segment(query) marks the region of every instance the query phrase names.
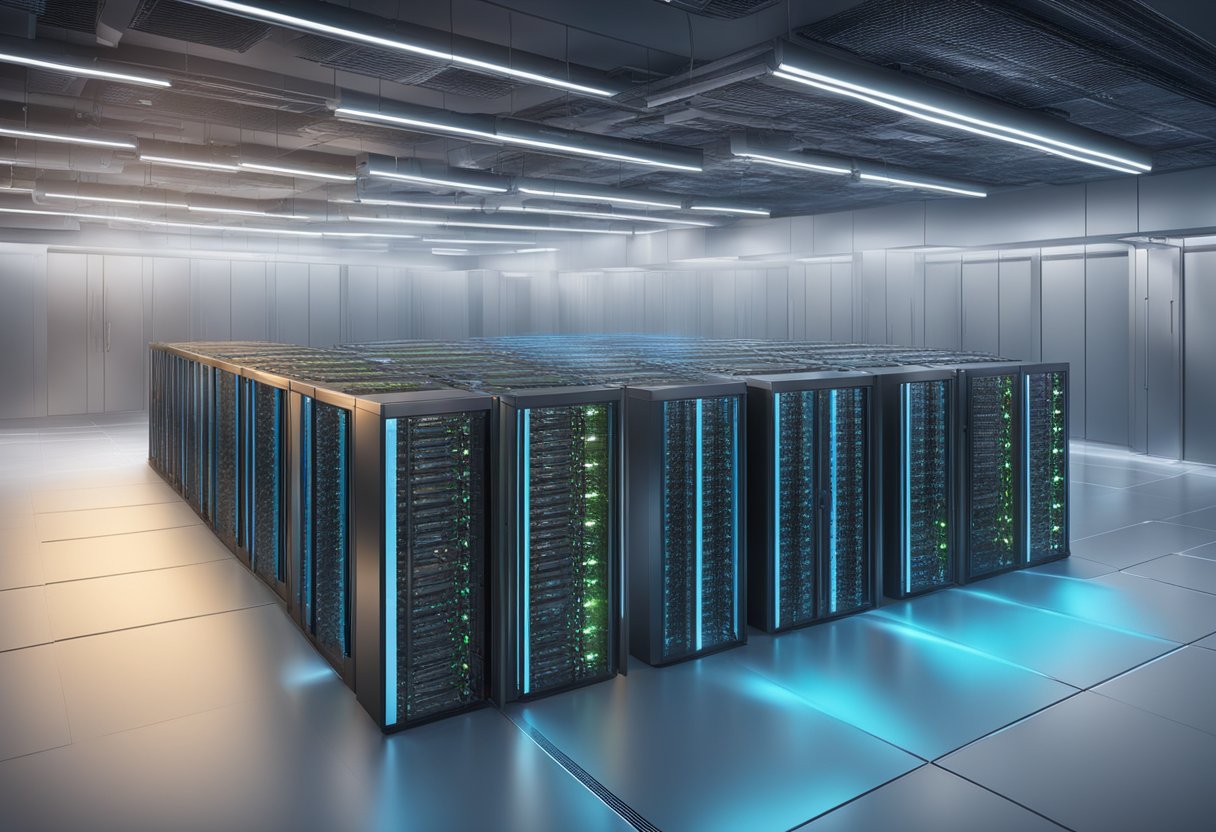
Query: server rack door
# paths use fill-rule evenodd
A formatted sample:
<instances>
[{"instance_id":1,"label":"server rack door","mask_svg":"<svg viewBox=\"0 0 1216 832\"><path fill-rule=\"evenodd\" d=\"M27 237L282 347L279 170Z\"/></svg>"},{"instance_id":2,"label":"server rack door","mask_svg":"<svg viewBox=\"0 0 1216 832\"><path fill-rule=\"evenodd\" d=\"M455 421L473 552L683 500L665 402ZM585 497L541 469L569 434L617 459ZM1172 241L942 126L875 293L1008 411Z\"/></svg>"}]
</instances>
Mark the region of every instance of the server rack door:
<instances>
[{"instance_id":1,"label":"server rack door","mask_svg":"<svg viewBox=\"0 0 1216 832\"><path fill-rule=\"evenodd\" d=\"M869 391L861 387L821 390L818 395L820 511L819 558L819 601L820 617L829 617L865 609L873 604L871 584L872 568L869 538Z\"/></svg>"},{"instance_id":2,"label":"server rack door","mask_svg":"<svg viewBox=\"0 0 1216 832\"><path fill-rule=\"evenodd\" d=\"M893 449L898 453L898 486L892 491L899 496L897 552L899 568L891 570L892 576L900 576L894 594L900 597L933 590L954 583L954 549L951 539L951 430L952 386L948 379L900 383L898 397L898 419L892 420L898 427Z\"/></svg>"},{"instance_id":3,"label":"server rack door","mask_svg":"<svg viewBox=\"0 0 1216 832\"><path fill-rule=\"evenodd\" d=\"M1067 371L1062 369L1027 373L1023 376L1023 394L1024 516L1025 536L1024 561L1033 563L1065 556L1069 553L1069 488Z\"/></svg>"},{"instance_id":4,"label":"server rack door","mask_svg":"<svg viewBox=\"0 0 1216 832\"><path fill-rule=\"evenodd\" d=\"M525 697L608 678L616 673L616 582L614 521L617 508L616 433L616 403L519 409L515 422L519 458L515 564L519 571L517 689Z\"/></svg>"},{"instance_id":5,"label":"server rack door","mask_svg":"<svg viewBox=\"0 0 1216 832\"><path fill-rule=\"evenodd\" d=\"M1020 559L1018 523L1020 500L1019 488L1021 461L1018 451L1020 444L1019 378L1017 373L974 375L966 372L966 496L966 561L965 577L969 579L1010 569L1017 565Z\"/></svg>"},{"instance_id":6,"label":"server rack door","mask_svg":"<svg viewBox=\"0 0 1216 832\"><path fill-rule=\"evenodd\" d=\"M739 593L739 402L736 396L662 401L661 500L661 659L670 661L740 642Z\"/></svg>"},{"instance_id":7,"label":"server rack door","mask_svg":"<svg viewBox=\"0 0 1216 832\"><path fill-rule=\"evenodd\" d=\"M350 451L351 413L344 409L305 396L304 438L302 446L305 450L303 535L304 565L303 591L306 628L325 656L343 672L347 672L346 661L350 656Z\"/></svg>"},{"instance_id":8,"label":"server rack door","mask_svg":"<svg viewBox=\"0 0 1216 832\"><path fill-rule=\"evenodd\" d=\"M239 449L241 418L239 411L238 378L229 372L213 369L214 387L214 412L215 425L213 449L216 455L215 476L215 510L212 520L215 533L229 548L236 549L239 535L239 507L241 471Z\"/></svg>"},{"instance_id":9,"label":"server rack door","mask_svg":"<svg viewBox=\"0 0 1216 832\"><path fill-rule=\"evenodd\" d=\"M385 726L407 725L474 707L487 699L489 682L486 501L488 413L473 412L389 419L384 423L385 475L385 626Z\"/></svg>"},{"instance_id":10,"label":"server rack door","mask_svg":"<svg viewBox=\"0 0 1216 832\"><path fill-rule=\"evenodd\" d=\"M772 456L774 472L773 537L773 603L775 628L781 629L809 623L817 617L820 576L818 553L820 541L818 501L820 472L818 463L819 435L816 418L818 391L810 390L778 393L773 396L773 442Z\"/></svg>"},{"instance_id":11,"label":"server rack door","mask_svg":"<svg viewBox=\"0 0 1216 832\"><path fill-rule=\"evenodd\" d=\"M249 451L250 477L250 495L246 502L249 512L249 533L248 542L254 571L281 595L286 597L286 560L284 556L283 509L285 497L283 488L284 450L286 439L286 424L285 391L266 384L250 381L249 415L251 447Z\"/></svg>"}]
</instances>

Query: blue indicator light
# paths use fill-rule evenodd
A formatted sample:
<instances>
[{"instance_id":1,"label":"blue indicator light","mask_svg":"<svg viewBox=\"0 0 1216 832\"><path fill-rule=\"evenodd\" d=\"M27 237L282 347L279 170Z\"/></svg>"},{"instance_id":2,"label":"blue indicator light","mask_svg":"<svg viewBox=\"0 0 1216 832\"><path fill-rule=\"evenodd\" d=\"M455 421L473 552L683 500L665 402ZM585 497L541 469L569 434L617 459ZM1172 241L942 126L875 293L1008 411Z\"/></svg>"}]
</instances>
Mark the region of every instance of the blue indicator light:
<instances>
[{"instance_id":1,"label":"blue indicator light","mask_svg":"<svg viewBox=\"0 0 1216 832\"><path fill-rule=\"evenodd\" d=\"M781 622L780 616L781 606L781 578L780 567L781 527L780 523L781 493L781 393L774 393L774 419L773 428L774 442L773 473L774 477L773 524L774 535L773 556L774 627L779 629Z\"/></svg>"},{"instance_id":2,"label":"blue indicator light","mask_svg":"<svg viewBox=\"0 0 1216 832\"><path fill-rule=\"evenodd\" d=\"M698 398L695 402L695 573L694 595L695 599L695 650L700 651L702 646L703 610L703 481L703 400Z\"/></svg>"},{"instance_id":3,"label":"blue indicator light","mask_svg":"<svg viewBox=\"0 0 1216 832\"><path fill-rule=\"evenodd\" d=\"M837 540L837 417L836 409L837 401L837 391L833 389L829 393L829 483L829 561L830 581L829 612L836 613L838 605Z\"/></svg>"},{"instance_id":4,"label":"blue indicator light","mask_svg":"<svg viewBox=\"0 0 1216 832\"><path fill-rule=\"evenodd\" d=\"M905 591L911 593L912 583L912 540L911 479L911 386L901 384L901 414L903 439L901 451L903 499L902 503L903 525L904 573Z\"/></svg>"},{"instance_id":5,"label":"blue indicator light","mask_svg":"<svg viewBox=\"0 0 1216 832\"><path fill-rule=\"evenodd\" d=\"M1024 504L1023 508L1024 520L1024 562L1029 563L1032 558L1030 534L1031 523L1030 512L1031 507L1030 444L1030 375L1025 375L1023 390L1022 416L1023 426L1022 468L1024 483Z\"/></svg>"},{"instance_id":6,"label":"blue indicator light","mask_svg":"<svg viewBox=\"0 0 1216 832\"><path fill-rule=\"evenodd\" d=\"M398 666L397 645L397 599L398 595L397 558L397 419L387 419L385 423L384 444L384 540L385 642L385 725L390 726L398 722L397 670Z\"/></svg>"}]
</instances>

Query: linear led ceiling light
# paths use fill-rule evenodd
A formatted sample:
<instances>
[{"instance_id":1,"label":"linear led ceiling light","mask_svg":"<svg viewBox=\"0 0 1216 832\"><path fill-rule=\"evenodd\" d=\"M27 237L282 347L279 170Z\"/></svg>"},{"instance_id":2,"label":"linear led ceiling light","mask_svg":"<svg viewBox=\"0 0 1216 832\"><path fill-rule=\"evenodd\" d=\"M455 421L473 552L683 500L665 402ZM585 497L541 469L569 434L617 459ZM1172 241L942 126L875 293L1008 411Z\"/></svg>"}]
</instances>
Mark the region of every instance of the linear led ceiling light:
<instances>
[{"instance_id":1,"label":"linear led ceiling light","mask_svg":"<svg viewBox=\"0 0 1216 832\"><path fill-rule=\"evenodd\" d=\"M143 225L156 227L177 228L192 230L285 235L289 236L322 237L324 232L292 229L283 229L243 226L226 226L131 217L126 217L80 212L32 209L0 208L0 213L61 217L96 221Z\"/></svg>"},{"instance_id":2,"label":"linear led ceiling light","mask_svg":"<svg viewBox=\"0 0 1216 832\"><path fill-rule=\"evenodd\" d=\"M714 214L721 214L747 216L770 217L770 210L726 204L719 202L698 202L690 205L690 210Z\"/></svg>"},{"instance_id":3,"label":"linear led ceiling light","mask_svg":"<svg viewBox=\"0 0 1216 832\"><path fill-rule=\"evenodd\" d=\"M378 154L364 154L357 158L356 171L366 176L459 191L470 191L484 193L507 193L509 189L509 180L479 171L469 171L438 165L429 165L418 159L400 159Z\"/></svg>"},{"instance_id":4,"label":"linear led ceiling light","mask_svg":"<svg viewBox=\"0 0 1216 832\"><path fill-rule=\"evenodd\" d=\"M321 3L309 4L307 15L288 13L280 4L235 2L231 0L185 0L190 3L300 31L313 33L340 40L365 44L379 48L427 57L490 74L498 75L596 97L611 97L618 91L590 81L573 80L575 74L568 65L556 64L553 71L527 69L473 54L478 46L485 50L493 49L493 45L460 39L467 49L455 48L451 46L457 39L448 34L415 27L413 33L394 32L390 27L394 22ZM389 32L391 37L372 33L376 31ZM294 3L293 11L302 7L302 3ZM522 53L507 51L512 58Z\"/></svg>"},{"instance_id":5,"label":"linear led ceiling light","mask_svg":"<svg viewBox=\"0 0 1216 832\"><path fill-rule=\"evenodd\" d=\"M559 249L554 247L537 247L535 248L529 248L519 249L510 253L517 254L546 253L559 251Z\"/></svg>"},{"instance_id":6,"label":"linear led ceiling light","mask_svg":"<svg viewBox=\"0 0 1216 832\"><path fill-rule=\"evenodd\" d=\"M488 223L439 219L424 219L389 217L366 217L352 216L348 219L357 222L391 223L448 228L476 228L496 230L598 234L619 235L630 236L632 231L610 229L598 229L571 227L489 222Z\"/></svg>"},{"instance_id":7,"label":"linear led ceiling light","mask_svg":"<svg viewBox=\"0 0 1216 832\"><path fill-rule=\"evenodd\" d=\"M186 209L187 204L165 200L160 200L98 196L78 193L58 192L42 192L43 197L55 199L69 199L84 202L94 202L163 208Z\"/></svg>"},{"instance_id":8,"label":"linear led ceiling light","mask_svg":"<svg viewBox=\"0 0 1216 832\"><path fill-rule=\"evenodd\" d=\"M139 85L167 88L171 87L171 82L163 78L135 74L115 69L108 69L104 64L55 59L48 56L40 57L27 53L19 47L14 48L12 40L5 38L0 44L0 63L13 64L60 74L108 80Z\"/></svg>"},{"instance_id":9,"label":"linear led ceiling light","mask_svg":"<svg viewBox=\"0 0 1216 832\"><path fill-rule=\"evenodd\" d=\"M415 208L425 210L448 211L482 211L484 206L473 204L441 203L419 202L404 200L373 198L361 198L356 200L333 200L337 203L356 204L376 206Z\"/></svg>"},{"instance_id":10,"label":"linear led ceiling light","mask_svg":"<svg viewBox=\"0 0 1216 832\"><path fill-rule=\"evenodd\" d=\"M473 138L493 143L536 149L545 152L583 156L630 164L693 172L702 172L702 155L700 151L654 147L627 140L539 125L516 119L455 113L440 109L397 102L387 102L347 92L335 108L335 115L343 118L385 124L422 132Z\"/></svg>"},{"instance_id":11,"label":"linear led ceiling light","mask_svg":"<svg viewBox=\"0 0 1216 832\"><path fill-rule=\"evenodd\" d=\"M234 163L225 163L187 159L140 153L139 161L150 164L198 169L225 172L239 172L240 168Z\"/></svg>"},{"instance_id":12,"label":"linear led ceiling light","mask_svg":"<svg viewBox=\"0 0 1216 832\"><path fill-rule=\"evenodd\" d=\"M809 153L778 150L749 144L745 137L733 136L731 142L731 151L735 156L774 166L855 177L863 181L881 182L896 186L977 198L987 197L987 193L981 186L966 182L921 174L911 170L874 163Z\"/></svg>"},{"instance_id":13,"label":"linear led ceiling light","mask_svg":"<svg viewBox=\"0 0 1216 832\"><path fill-rule=\"evenodd\" d=\"M442 238L424 237L423 242L438 244L457 245L493 245L497 246L526 245L534 245L534 241L526 240L492 240L470 239L458 239Z\"/></svg>"},{"instance_id":14,"label":"linear led ceiling light","mask_svg":"<svg viewBox=\"0 0 1216 832\"><path fill-rule=\"evenodd\" d=\"M1152 157L1132 145L1067 122L935 87L886 69L813 51L780 41L776 47L774 76L837 95L847 97L927 122L1031 148L1064 158L1124 173L1139 174L1152 170Z\"/></svg>"},{"instance_id":15,"label":"linear led ceiling light","mask_svg":"<svg viewBox=\"0 0 1216 832\"><path fill-rule=\"evenodd\" d=\"M517 180L517 190L523 194L554 199L629 205L675 210L682 208L682 200L662 194L649 194L644 192L622 191L612 188L573 182L536 180Z\"/></svg>"},{"instance_id":16,"label":"linear led ceiling light","mask_svg":"<svg viewBox=\"0 0 1216 832\"><path fill-rule=\"evenodd\" d=\"M137 146L133 141L125 139L105 139L69 134L64 134L5 127L0 127L0 135L13 137L19 139L26 139L77 144L99 147L134 150Z\"/></svg>"},{"instance_id":17,"label":"linear led ceiling light","mask_svg":"<svg viewBox=\"0 0 1216 832\"><path fill-rule=\"evenodd\" d=\"M307 178L315 178L334 181L353 182L358 178L353 174L344 174L313 169L293 167L242 161L237 164L240 169L269 174Z\"/></svg>"},{"instance_id":18,"label":"linear led ceiling light","mask_svg":"<svg viewBox=\"0 0 1216 832\"><path fill-rule=\"evenodd\" d=\"M683 225L701 227L713 227L715 223L692 220L676 219L665 217L635 214L625 214L613 212L600 212L553 208L524 205L522 206L500 206L497 210L507 212L521 212L582 217L610 221L646 222L650 223Z\"/></svg>"}]
</instances>

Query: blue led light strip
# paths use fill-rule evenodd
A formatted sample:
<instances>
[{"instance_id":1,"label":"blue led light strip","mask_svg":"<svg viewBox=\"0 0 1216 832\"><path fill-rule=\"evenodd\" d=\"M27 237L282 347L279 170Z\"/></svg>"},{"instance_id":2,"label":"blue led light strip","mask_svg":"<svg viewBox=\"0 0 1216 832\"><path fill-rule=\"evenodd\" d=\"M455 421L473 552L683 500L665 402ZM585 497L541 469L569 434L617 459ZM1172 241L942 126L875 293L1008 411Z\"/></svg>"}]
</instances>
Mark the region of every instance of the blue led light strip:
<instances>
[{"instance_id":1,"label":"blue led light strip","mask_svg":"<svg viewBox=\"0 0 1216 832\"><path fill-rule=\"evenodd\" d=\"M781 594L780 553L781 541L780 537L781 477L781 393L774 393L774 416L773 429L774 433L773 480L774 497L773 502L773 586L774 608L774 627L779 629L781 621Z\"/></svg>"},{"instance_id":2,"label":"blue led light strip","mask_svg":"<svg viewBox=\"0 0 1216 832\"><path fill-rule=\"evenodd\" d=\"M703 489L702 477L703 473L703 400L698 398L695 402L695 464L696 468L695 493L695 606L696 612L695 629L696 635L694 648L698 651L702 649L703 607Z\"/></svg>"},{"instance_id":3,"label":"blue led light strip","mask_svg":"<svg viewBox=\"0 0 1216 832\"><path fill-rule=\"evenodd\" d=\"M830 466L829 483L830 494L829 517L829 559L830 581L829 612L836 613L838 605L837 544L837 441L837 416L836 412L837 390L833 389L829 393L829 433L828 437Z\"/></svg>"},{"instance_id":4,"label":"blue led light strip","mask_svg":"<svg viewBox=\"0 0 1216 832\"><path fill-rule=\"evenodd\" d=\"M530 410L524 409L520 415L520 451L522 462L521 495L521 516L519 520L521 539L521 585L523 597L522 606L522 636L520 647L522 658L522 691L526 696L530 691L530 496Z\"/></svg>"},{"instance_id":5,"label":"blue led light strip","mask_svg":"<svg viewBox=\"0 0 1216 832\"><path fill-rule=\"evenodd\" d=\"M1024 517L1023 545L1025 562L1029 563L1032 559L1030 525L1031 504L1030 447L1030 377L1028 373L1024 379L1022 411L1023 424L1022 473L1025 485L1023 513Z\"/></svg>"},{"instance_id":6,"label":"blue led light strip","mask_svg":"<svg viewBox=\"0 0 1216 832\"><path fill-rule=\"evenodd\" d=\"M398 595L397 554L397 419L386 419L384 430L384 560L385 621L384 630L385 726L395 725L398 720L397 670L398 666L397 645L397 599Z\"/></svg>"},{"instance_id":7,"label":"blue led light strip","mask_svg":"<svg viewBox=\"0 0 1216 832\"><path fill-rule=\"evenodd\" d=\"M903 440L901 449L903 476L903 499L902 503L903 525L903 543L905 567L905 592L911 592L912 584L912 561L911 548L912 526L911 495L911 389L909 384L901 385L901 406L903 426Z\"/></svg>"},{"instance_id":8,"label":"blue led light strip","mask_svg":"<svg viewBox=\"0 0 1216 832\"><path fill-rule=\"evenodd\" d=\"M731 478L732 520L732 599L734 615L736 623L735 632L736 638L745 625L740 614L739 593L739 566L738 545L739 537L738 528L739 524L738 485L738 456L739 440L738 411L739 401L732 398L730 407L732 439Z\"/></svg>"}]
</instances>

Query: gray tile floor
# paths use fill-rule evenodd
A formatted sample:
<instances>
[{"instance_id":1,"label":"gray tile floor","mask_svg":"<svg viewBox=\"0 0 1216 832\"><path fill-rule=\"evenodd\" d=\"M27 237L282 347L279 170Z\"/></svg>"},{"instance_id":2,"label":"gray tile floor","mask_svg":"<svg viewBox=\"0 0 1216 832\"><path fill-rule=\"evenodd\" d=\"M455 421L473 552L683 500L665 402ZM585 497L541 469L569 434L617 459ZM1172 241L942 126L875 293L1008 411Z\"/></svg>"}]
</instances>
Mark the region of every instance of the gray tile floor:
<instances>
[{"instance_id":1,"label":"gray tile floor","mask_svg":"<svg viewBox=\"0 0 1216 832\"><path fill-rule=\"evenodd\" d=\"M145 465L146 423L141 413L0 422L0 828L26 830L621 830L930 830L1208 830L1216 813L1216 551L1216 471L1080 445L1073 447L1073 558L773 638L753 632L746 647L660 670L633 663L627 677L501 711L487 709L384 738L258 580L243 569ZM576 766L611 795L615 809L569 772Z\"/></svg>"}]
</instances>

